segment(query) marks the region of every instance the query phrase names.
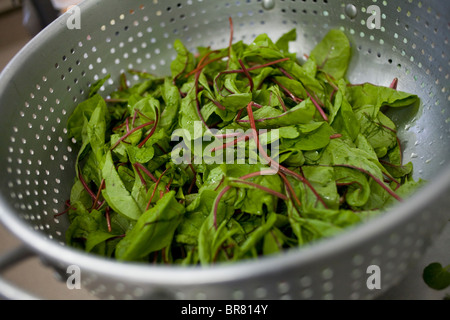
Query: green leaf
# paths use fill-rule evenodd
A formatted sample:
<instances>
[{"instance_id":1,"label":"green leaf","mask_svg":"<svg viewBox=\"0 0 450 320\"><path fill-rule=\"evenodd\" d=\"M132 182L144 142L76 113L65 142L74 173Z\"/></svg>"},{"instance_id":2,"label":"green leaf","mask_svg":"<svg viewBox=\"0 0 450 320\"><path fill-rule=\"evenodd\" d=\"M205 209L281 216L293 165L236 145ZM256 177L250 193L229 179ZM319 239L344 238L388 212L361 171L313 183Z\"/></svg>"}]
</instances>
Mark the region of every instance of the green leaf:
<instances>
[{"instance_id":1,"label":"green leaf","mask_svg":"<svg viewBox=\"0 0 450 320\"><path fill-rule=\"evenodd\" d=\"M369 183L367 177L362 173L358 171L349 168L341 167L337 167L334 169L335 173L335 179L336 183L342 186L341 188L345 190L345 200L352 208L360 207L364 206L368 200L370 196L371 191Z\"/></svg>"},{"instance_id":2,"label":"green leaf","mask_svg":"<svg viewBox=\"0 0 450 320\"><path fill-rule=\"evenodd\" d=\"M344 230L330 222L322 221L318 219L308 219L292 216L291 216L290 220L295 233L298 239L299 245L303 245L323 238L327 238L335 236L341 233Z\"/></svg>"},{"instance_id":3,"label":"green leaf","mask_svg":"<svg viewBox=\"0 0 450 320\"><path fill-rule=\"evenodd\" d=\"M89 213L79 202L75 201L72 205L77 208L75 213L71 213L76 216L74 217L72 216L70 225L66 233L66 241L70 244L74 244L74 242L80 239L88 239L91 234L102 231L106 231L106 223L103 219L102 213L96 210L93 210ZM84 247L90 250L99 242L94 243L88 243L89 247Z\"/></svg>"},{"instance_id":4,"label":"green leaf","mask_svg":"<svg viewBox=\"0 0 450 320\"><path fill-rule=\"evenodd\" d=\"M77 178L73 184L71 189L70 198L70 204L79 203L81 207L84 208L88 207L92 205L92 199L88 193L85 189L81 181Z\"/></svg>"},{"instance_id":5,"label":"green leaf","mask_svg":"<svg viewBox=\"0 0 450 320\"><path fill-rule=\"evenodd\" d=\"M310 59L315 61L320 70L329 74L337 80L345 77L351 57L351 48L350 43L346 35L342 31L335 29L337 30L330 30L317 46L310 52Z\"/></svg>"},{"instance_id":6,"label":"green leaf","mask_svg":"<svg viewBox=\"0 0 450 320\"><path fill-rule=\"evenodd\" d=\"M135 124L136 126L142 123L148 122L150 120L156 120L156 113L160 114L160 104L159 100L154 97L150 95L143 98L138 101L133 105L128 105L129 110L129 114L134 116L135 112L139 112L140 118L139 116L139 121ZM140 119L142 116L143 120Z\"/></svg>"},{"instance_id":7,"label":"green leaf","mask_svg":"<svg viewBox=\"0 0 450 320\"><path fill-rule=\"evenodd\" d=\"M304 66L300 66L297 62L290 60L279 63L279 64L290 76L296 80L300 81L302 85L309 93L314 94L321 99L325 99L324 92L324 87L322 81L316 78L316 69L314 63L309 63Z\"/></svg>"},{"instance_id":8,"label":"green leaf","mask_svg":"<svg viewBox=\"0 0 450 320\"><path fill-rule=\"evenodd\" d=\"M222 105L228 110L236 112L246 106L252 99L252 92L244 92L240 87L239 89L237 83L235 74L228 74L223 77L223 85L227 89L216 95L218 101Z\"/></svg>"},{"instance_id":9,"label":"green leaf","mask_svg":"<svg viewBox=\"0 0 450 320\"><path fill-rule=\"evenodd\" d=\"M423 271L423 279L428 286L433 289L438 290L442 290L450 286L450 264L444 268L439 262L435 262L428 265Z\"/></svg>"},{"instance_id":10,"label":"green leaf","mask_svg":"<svg viewBox=\"0 0 450 320\"><path fill-rule=\"evenodd\" d=\"M87 235L85 247L86 252L90 252L97 246L104 243L107 240L116 237L117 235L113 233L101 230L91 232Z\"/></svg>"},{"instance_id":11,"label":"green leaf","mask_svg":"<svg viewBox=\"0 0 450 320\"><path fill-rule=\"evenodd\" d=\"M329 167L311 166L304 166L303 173L305 177L319 194L328 207L332 209L337 209L339 206L339 194L338 194L335 181L336 181L335 176L334 169ZM303 192L303 199L302 203L306 206L311 207L310 211L312 208L316 207L317 199L310 188L305 188L305 192ZM305 214L307 217L308 215L306 212Z\"/></svg>"},{"instance_id":12,"label":"green leaf","mask_svg":"<svg viewBox=\"0 0 450 320\"><path fill-rule=\"evenodd\" d=\"M296 143L294 144L294 148L305 151L321 149L327 146L330 141L330 137L334 132L332 128L325 122L315 122L310 124L302 124L296 126L300 133L300 136L296 139Z\"/></svg>"},{"instance_id":13,"label":"green leaf","mask_svg":"<svg viewBox=\"0 0 450 320\"><path fill-rule=\"evenodd\" d=\"M253 58L263 59L270 60L275 60L279 59L284 58L283 54L277 46L270 38L267 34L263 33L258 35L251 44L249 44L245 51L242 53L243 57L248 58L246 59Z\"/></svg>"},{"instance_id":14,"label":"green leaf","mask_svg":"<svg viewBox=\"0 0 450 320\"><path fill-rule=\"evenodd\" d=\"M196 211L192 212L187 212L184 218L180 224L177 230L175 237L176 242L179 243L191 245L198 245L198 237L200 229L206 217L202 211Z\"/></svg>"},{"instance_id":15,"label":"green leaf","mask_svg":"<svg viewBox=\"0 0 450 320\"><path fill-rule=\"evenodd\" d=\"M283 112L276 108L269 106L265 106L253 112L256 122L256 128L265 128L269 129L274 128L279 128L299 124L306 124L310 123L313 119L314 115L316 111L315 107L309 98L303 101L294 107L285 112ZM245 128L249 128L250 126L248 122L241 122L240 125ZM241 118L245 121L248 121L248 116Z\"/></svg>"},{"instance_id":16,"label":"green leaf","mask_svg":"<svg viewBox=\"0 0 450 320\"><path fill-rule=\"evenodd\" d=\"M176 50L177 54L176 58L172 61L170 66L171 70L172 78L175 79L181 79L183 74L187 74L194 69L194 57L192 53L187 50L183 43L179 40L174 40L174 49Z\"/></svg>"},{"instance_id":17,"label":"green leaf","mask_svg":"<svg viewBox=\"0 0 450 320\"><path fill-rule=\"evenodd\" d=\"M99 107L102 109L106 108L106 104L103 98L99 95L93 95L93 96L77 105L77 106L70 116L68 120L67 126L68 130L68 136L75 138L78 143L82 143L82 133L84 125L88 122L92 115L95 110ZM107 123L109 122L108 115L110 114L105 113Z\"/></svg>"},{"instance_id":18,"label":"green leaf","mask_svg":"<svg viewBox=\"0 0 450 320\"><path fill-rule=\"evenodd\" d=\"M294 28L289 31L285 33L277 40L275 44L285 55L288 54L289 54L289 43L296 40L297 38L297 33L295 28Z\"/></svg>"},{"instance_id":19,"label":"green leaf","mask_svg":"<svg viewBox=\"0 0 450 320\"><path fill-rule=\"evenodd\" d=\"M144 146L140 148L136 146L131 145L126 147L129 158L132 163L146 163L153 159L154 153L154 149L151 144L147 142Z\"/></svg>"},{"instance_id":20,"label":"green leaf","mask_svg":"<svg viewBox=\"0 0 450 320\"><path fill-rule=\"evenodd\" d=\"M289 92L293 94L296 98L300 98L303 100L307 98L308 98L305 87L304 87L300 81L295 79L291 79L285 76L275 76L274 78L276 82L282 86L283 90L287 89Z\"/></svg>"}]
</instances>

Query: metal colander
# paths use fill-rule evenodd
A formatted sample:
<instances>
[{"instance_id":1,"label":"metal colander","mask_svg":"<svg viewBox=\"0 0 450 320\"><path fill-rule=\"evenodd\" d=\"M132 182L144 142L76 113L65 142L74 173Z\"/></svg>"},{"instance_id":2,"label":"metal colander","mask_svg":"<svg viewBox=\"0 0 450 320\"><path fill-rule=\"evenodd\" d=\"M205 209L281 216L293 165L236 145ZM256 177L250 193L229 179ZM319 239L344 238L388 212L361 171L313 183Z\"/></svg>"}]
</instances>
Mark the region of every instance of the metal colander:
<instances>
[{"instance_id":1,"label":"metal colander","mask_svg":"<svg viewBox=\"0 0 450 320\"><path fill-rule=\"evenodd\" d=\"M398 282L413 263L419 258L449 219L450 196L450 117L449 54L450 5L447 1L401 0L272 0L169 0L86 0L78 7L63 15L31 41L2 72L0 79L0 178L0 217L3 224L24 243L27 249L64 274L70 264L79 266L82 272L81 285L100 298L239 299L368 299L376 297ZM339 28L347 34L353 46L353 56L348 75L352 83L369 82L386 86L397 76L399 90L418 94L423 102L417 109L399 110L392 116L400 129L399 136L404 149L404 162L411 161L415 167L414 178L428 179L426 186L405 202L367 223L353 228L333 239L327 239L281 255L227 265L216 265L207 268L145 265L134 263L120 263L81 252L66 246L64 238L68 223L67 216L54 216L64 208L74 177L75 146L67 137L66 122L74 107L87 97L90 84L108 74L112 75L99 92L106 97L118 86L120 73L130 68L162 75L168 74L171 60L176 56L172 44L178 37L192 51L198 46L225 47L229 39L229 16L234 20L234 40L252 41L257 34L265 32L274 39L292 28L297 28L298 39L290 48L301 57L313 48L331 28ZM378 265L381 271L381 289L369 289L366 284L369 265ZM2 258L1 267L5 268L28 252L20 251ZM24 297L2 280L0 287L11 289L8 293L14 297Z\"/></svg>"}]
</instances>

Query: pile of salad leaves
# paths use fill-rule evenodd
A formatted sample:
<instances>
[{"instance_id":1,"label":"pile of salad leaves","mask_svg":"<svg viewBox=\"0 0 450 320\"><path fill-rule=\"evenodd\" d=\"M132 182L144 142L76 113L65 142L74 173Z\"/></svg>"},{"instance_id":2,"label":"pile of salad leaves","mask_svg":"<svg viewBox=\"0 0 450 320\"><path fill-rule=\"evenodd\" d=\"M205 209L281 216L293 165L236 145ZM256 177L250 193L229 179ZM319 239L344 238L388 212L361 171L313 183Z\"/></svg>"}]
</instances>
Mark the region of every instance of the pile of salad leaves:
<instances>
[{"instance_id":1,"label":"pile of salad leaves","mask_svg":"<svg viewBox=\"0 0 450 320\"><path fill-rule=\"evenodd\" d=\"M199 47L196 53L190 52L179 39L173 43L177 54L171 65L171 75L159 76L136 70L127 71L141 79L131 86L125 74L120 75L120 87L104 99L98 92L109 76L92 85L88 99L79 104L69 118L67 126L69 135L79 148L75 166L76 175L66 209L71 224L65 236L68 244L86 251L120 260L170 264L201 265L255 258L302 246L322 238L336 236L349 227L366 221L410 194L422 182L412 180L412 163L402 163L402 152L395 125L384 112L388 109L410 106L418 101L418 96L396 90L396 80L388 87L368 83L352 84L345 77L351 57L351 45L344 33L338 30L331 30L302 63L289 50L289 43L297 38L294 28L274 42L265 34L259 34L250 45L240 40L221 49ZM227 129L251 130L253 134L245 143L254 142L259 149L262 139L270 139L270 135L259 136L260 129L278 130L279 149L277 154L260 153L261 161L255 164L180 163L174 163L170 153L179 142L172 139L172 133L179 128L189 132L183 138L188 147L192 147L196 136L194 121L201 121L202 133L215 129L224 134ZM273 165L276 157L279 171L271 174L259 174Z\"/></svg>"}]
</instances>

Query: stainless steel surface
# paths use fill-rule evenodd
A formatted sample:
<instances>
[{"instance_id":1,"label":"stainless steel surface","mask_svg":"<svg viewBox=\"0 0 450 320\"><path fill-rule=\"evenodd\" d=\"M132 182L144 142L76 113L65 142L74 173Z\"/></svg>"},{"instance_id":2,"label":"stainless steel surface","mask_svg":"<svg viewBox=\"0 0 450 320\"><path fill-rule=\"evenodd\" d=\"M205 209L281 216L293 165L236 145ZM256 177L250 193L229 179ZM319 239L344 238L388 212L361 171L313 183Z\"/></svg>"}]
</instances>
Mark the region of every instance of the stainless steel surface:
<instances>
[{"instance_id":1,"label":"stainless steel surface","mask_svg":"<svg viewBox=\"0 0 450 320\"><path fill-rule=\"evenodd\" d=\"M4 225L27 246L57 270L66 270L68 265L77 264L83 271L83 286L102 298L260 298L365 299L380 296L400 281L408 269L420 258L448 221L450 174L448 159L450 154L449 61L448 57L449 7L445 1L351 1L356 11L337 1L274 1L274 7L265 2L251 0L232 2L206 0L164 1L102 1L90 0L81 5L81 29L69 29L66 23L70 13L63 16L29 43L4 70L0 78L0 132L1 142L0 158L4 165L1 172L0 218ZM119 73L128 67L163 74L167 73L174 54L172 47L173 40L180 37L191 50L199 45L217 47L225 46L229 37L228 16L233 17L236 40L250 41L258 33L265 32L275 38L294 27L298 30L298 39L292 47L300 57L309 52L330 28L340 28L348 34L355 49L348 77L353 83L366 82L388 85L395 76L399 78L399 90L418 93L422 100L417 116L406 109L395 115L406 161L412 160L416 169L415 177L430 180L426 187L405 202L367 224L356 227L334 239L329 239L283 255L226 266L184 268L117 263L80 252L64 246L64 233L68 223L63 217L55 219L53 215L61 210L69 193L72 179L75 148L66 138L65 123L75 105L86 97L90 83L109 73L114 76L101 90L105 96L117 86ZM382 289L370 291L366 285L368 265L378 265L382 271ZM381 9L381 29L369 29L366 24L369 14L365 9L375 3Z\"/></svg>"}]
</instances>

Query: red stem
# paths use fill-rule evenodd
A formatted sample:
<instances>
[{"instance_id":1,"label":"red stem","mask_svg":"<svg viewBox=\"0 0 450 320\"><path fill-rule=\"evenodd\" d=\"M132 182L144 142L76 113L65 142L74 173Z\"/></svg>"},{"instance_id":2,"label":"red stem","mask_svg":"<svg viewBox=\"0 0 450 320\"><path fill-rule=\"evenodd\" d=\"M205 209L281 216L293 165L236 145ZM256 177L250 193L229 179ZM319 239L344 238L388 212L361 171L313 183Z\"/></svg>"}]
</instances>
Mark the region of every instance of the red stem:
<instances>
[{"instance_id":1,"label":"red stem","mask_svg":"<svg viewBox=\"0 0 450 320\"><path fill-rule=\"evenodd\" d=\"M392 89L395 89L396 91L398 83L398 78L394 78L389 87Z\"/></svg>"},{"instance_id":2,"label":"red stem","mask_svg":"<svg viewBox=\"0 0 450 320\"><path fill-rule=\"evenodd\" d=\"M296 194L295 191L287 178L283 173L279 172L278 173L281 178L282 178L286 185L289 192L294 199L298 206L301 206L301 203ZM296 207L294 203L294 206L299 213L300 214L299 210Z\"/></svg>"},{"instance_id":3,"label":"red stem","mask_svg":"<svg viewBox=\"0 0 450 320\"><path fill-rule=\"evenodd\" d=\"M213 224L216 230L217 230L217 216L218 206L221 199L226 192L231 189L231 186L225 186L220 192L217 197L214 205L214 209Z\"/></svg>"},{"instance_id":4,"label":"red stem","mask_svg":"<svg viewBox=\"0 0 450 320\"><path fill-rule=\"evenodd\" d=\"M243 71L247 78L248 78L250 87L250 92L254 91L253 90L254 85L253 82L252 78L245 66L242 60L240 58L239 60L238 59L239 63L240 64Z\"/></svg>"},{"instance_id":5,"label":"red stem","mask_svg":"<svg viewBox=\"0 0 450 320\"><path fill-rule=\"evenodd\" d=\"M280 59L268 62L264 64L255 66L253 67L248 68L247 70L250 71L256 70L262 68L275 64L286 61L290 60L290 58L283 58L281 59ZM236 71L240 72L244 72L241 70L236 70Z\"/></svg>"},{"instance_id":6,"label":"red stem","mask_svg":"<svg viewBox=\"0 0 450 320\"><path fill-rule=\"evenodd\" d=\"M215 150L225 149L231 146L233 146L237 144L239 142L243 140L245 140L249 138L249 136L244 134L244 135L241 136L232 141L221 145L213 148L211 151L212 152L217 151Z\"/></svg>"},{"instance_id":7,"label":"red stem","mask_svg":"<svg viewBox=\"0 0 450 320\"><path fill-rule=\"evenodd\" d=\"M138 168L137 169L136 163L132 165L134 166L139 177L142 185L145 186L146 191L148 191L147 188L145 180Z\"/></svg>"},{"instance_id":8,"label":"red stem","mask_svg":"<svg viewBox=\"0 0 450 320\"><path fill-rule=\"evenodd\" d=\"M219 102L212 99L209 100L212 101L218 108L222 110L226 110L226 108L221 104Z\"/></svg>"},{"instance_id":9,"label":"red stem","mask_svg":"<svg viewBox=\"0 0 450 320\"><path fill-rule=\"evenodd\" d=\"M70 210L75 210L76 208L72 206L71 205L69 200L66 200L65 204L67 208L64 210L55 214L54 213L54 217L57 217L62 215L66 213Z\"/></svg>"},{"instance_id":10,"label":"red stem","mask_svg":"<svg viewBox=\"0 0 450 320\"><path fill-rule=\"evenodd\" d=\"M136 169L139 169L141 170L155 182L157 181L157 180L151 172L144 166L140 163L136 162L134 165ZM136 170L138 171L140 170Z\"/></svg>"},{"instance_id":11,"label":"red stem","mask_svg":"<svg viewBox=\"0 0 450 320\"><path fill-rule=\"evenodd\" d=\"M294 78L284 69L280 67L279 66L279 70L287 77L292 80L294 80Z\"/></svg>"},{"instance_id":12,"label":"red stem","mask_svg":"<svg viewBox=\"0 0 450 320\"><path fill-rule=\"evenodd\" d=\"M169 181L169 182L166 187L166 192L165 193L169 192L170 191L170 187L173 181L173 176L172 176Z\"/></svg>"},{"instance_id":13,"label":"red stem","mask_svg":"<svg viewBox=\"0 0 450 320\"><path fill-rule=\"evenodd\" d=\"M214 51L210 51L206 54L202 58L197 65L197 67L185 75L185 77L189 77L190 75L194 74L199 71L200 71L209 64L215 61L222 59L224 57L217 57L213 59L208 60L206 63L202 63L206 60L207 57L213 53L217 53L220 51L216 50L212 50Z\"/></svg>"},{"instance_id":14,"label":"red stem","mask_svg":"<svg viewBox=\"0 0 450 320\"><path fill-rule=\"evenodd\" d=\"M237 179L232 181L235 182L249 185L250 186L260 189L277 197L283 200L288 200L287 196L281 193L264 186L254 183L243 180L242 180Z\"/></svg>"},{"instance_id":15,"label":"red stem","mask_svg":"<svg viewBox=\"0 0 450 320\"><path fill-rule=\"evenodd\" d=\"M132 119L132 126L133 128L135 124L135 120L137 119L137 110L136 108ZM127 131L128 133L128 128Z\"/></svg>"},{"instance_id":16,"label":"red stem","mask_svg":"<svg viewBox=\"0 0 450 320\"><path fill-rule=\"evenodd\" d=\"M157 180L155 176L144 166L140 163L136 162L134 165L138 173L141 178L142 183L145 185L145 181L139 171L139 169L143 171L147 176L151 178L152 181L157 182ZM168 187L166 185L166 190L167 192L170 191Z\"/></svg>"},{"instance_id":17,"label":"red stem","mask_svg":"<svg viewBox=\"0 0 450 320\"><path fill-rule=\"evenodd\" d=\"M337 179L336 181L336 186L348 186L354 184L358 184L359 188L362 189L363 187L358 181L342 182L337 182Z\"/></svg>"},{"instance_id":18,"label":"red stem","mask_svg":"<svg viewBox=\"0 0 450 320\"><path fill-rule=\"evenodd\" d=\"M277 95L277 98L282 106L282 107L285 113L286 111L287 113L287 109L285 104L282 98L282 97Z\"/></svg>"},{"instance_id":19,"label":"red stem","mask_svg":"<svg viewBox=\"0 0 450 320\"><path fill-rule=\"evenodd\" d=\"M272 175L277 173L277 172L271 169L267 169L269 170L262 171L258 171L251 173L248 174L240 177L239 179L243 179L243 180L258 176L268 175Z\"/></svg>"},{"instance_id":20,"label":"red stem","mask_svg":"<svg viewBox=\"0 0 450 320\"><path fill-rule=\"evenodd\" d=\"M342 134L338 133L336 134L334 134L330 136L330 140L331 139L341 138L342 136Z\"/></svg>"},{"instance_id":21,"label":"red stem","mask_svg":"<svg viewBox=\"0 0 450 320\"><path fill-rule=\"evenodd\" d=\"M81 171L79 168L79 178L84 188L89 194L94 201L96 199L96 195L89 187L83 177L81 173Z\"/></svg>"},{"instance_id":22,"label":"red stem","mask_svg":"<svg viewBox=\"0 0 450 320\"><path fill-rule=\"evenodd\" d=\"M99 189L95 198L93 202L93 204L91 210L95 209L97 206L97 205L99 206L103 203L99 201L99 200L101 192L105 185L105 181L106 180L102 179L100 184Z\"/></svg>"},{"instance_id":23,"label":"red stem","mask_svg":"<svg viewBox=\"0 0 450 320\"><path fill-rule=\"evenodd\" d=\"M125 126L126 124L126 122L125 122L121 123L122 124L115 126L117 127L112 128L112 131L115 131Z\"/></svg>"},{"instance_id":24,"label":"red stem","mask_svg":"<svg viewBox=\"0 0 450 320\"><path fill-rule=\"evenodd\" d=\"M298 103L303 101L303 100L297 97L284 86L281 83L274 79L271 80L276 83L278 86L282 88L282 90L286 92L292 100Z\"/></svg>"},{"instance_id":25,"label":"red stem","mask_svg":"<svg viewBox=\"0 0 450 320\"><path fill-rule=\"evenodd\" d=\"M319 112L324 120L328 122L328 118L324 111L321 107L308 91L306 91L306 92L308 96L311 100L315 106L316 108Z\"/></svg>"}]
</instances>

